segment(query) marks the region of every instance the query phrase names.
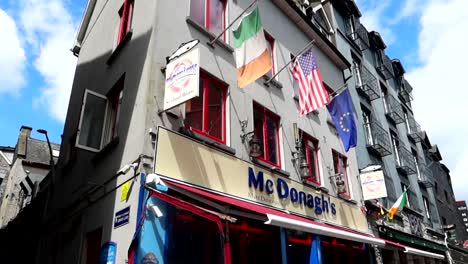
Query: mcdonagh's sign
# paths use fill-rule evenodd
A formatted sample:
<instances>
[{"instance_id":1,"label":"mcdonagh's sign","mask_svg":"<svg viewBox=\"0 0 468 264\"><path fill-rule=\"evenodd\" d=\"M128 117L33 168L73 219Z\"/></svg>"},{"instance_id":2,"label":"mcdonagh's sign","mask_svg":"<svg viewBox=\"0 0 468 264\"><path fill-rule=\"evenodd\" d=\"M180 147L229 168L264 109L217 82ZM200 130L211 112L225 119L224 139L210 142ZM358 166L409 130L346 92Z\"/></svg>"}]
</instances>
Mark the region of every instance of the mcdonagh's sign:
<instances>
[{"instance_id":1,"label":"mcdonagh's sign","mask_svg":"<svg viewBox=\"0 0 468 264\"><path fill-rule=\"evenodd\" d=\"M157 151L155 161L155 172L164 177L176 180L229 196L243 199L314 219L319 219L323 221L357 230L362 232L369 233L366 219L360 208L353 204L277 174L232 156L203 145L191 139L160 127L158 131Z\"/></svg>"},{"instance_id":2,"label":"mcdonagh's sign","mask_svg":"<svg viewBox=\"0 0 468 264\"><path fill-rule=\"evenodd\" d=\"M313 209L316 215L320 215L323 213L330 213L336 216L336 205L331 200L329 196L326 198L324 194L316 195L314 196L311 192L307 193L303 191L299 191L293 187L289 186L286 180L277 177L276 182L270 179L265 180L263 172L260 170L256 176L253 168L249 167L248 170L248 184L249 188L253 188L258 191L263 192L269 195L275 195L274 192L281 199L285 199L294 204L296 204ZM250 198L262 200L262 196L258 197L253 197L253 195L249 194Z\"/></svg>"}]
</instances>

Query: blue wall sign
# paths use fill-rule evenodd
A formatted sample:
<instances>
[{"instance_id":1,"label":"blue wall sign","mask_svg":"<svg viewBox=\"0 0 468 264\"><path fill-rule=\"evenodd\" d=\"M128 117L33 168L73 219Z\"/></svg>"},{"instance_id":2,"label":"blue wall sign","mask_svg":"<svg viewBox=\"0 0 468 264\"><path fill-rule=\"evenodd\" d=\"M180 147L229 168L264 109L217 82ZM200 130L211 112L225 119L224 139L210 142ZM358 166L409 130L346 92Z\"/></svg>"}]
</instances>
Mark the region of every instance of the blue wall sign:
<instances>
[{"instance_id":1,"label":"blue wall sign","mask_svg":"<svg viewBox=\"0 0 468 264\"><path fill-rule=\"evenodd\" d=\"M116 256L116 243L111 241L106 243L101 247L99 260L99 264L115 264Z\"/></svg>"},{"instance_id":2,"label":"blue wall sign","mask_svg":"<svg viewBox=\"0 0 468 264\"><path fill-rule=\"evenodd\" d=\"M116 228L120 227L129 223L130 206L127 207L115 213L114 228Z\"/></svg>"}]
</instances>

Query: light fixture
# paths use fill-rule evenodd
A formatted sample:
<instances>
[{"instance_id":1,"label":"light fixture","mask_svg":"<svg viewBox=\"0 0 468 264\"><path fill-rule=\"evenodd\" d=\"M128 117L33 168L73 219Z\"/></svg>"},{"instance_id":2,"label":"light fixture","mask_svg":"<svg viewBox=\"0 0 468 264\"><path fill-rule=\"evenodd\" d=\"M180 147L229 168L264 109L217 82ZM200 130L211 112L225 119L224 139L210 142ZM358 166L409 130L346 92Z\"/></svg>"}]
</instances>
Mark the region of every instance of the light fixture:
<instances>
[{"instance_id":1,"label":"light fixture","mask_svg":"<svg viewBox=\"0 0 468 264\"><path fill-rule=\"evenodd\" d=\"M303 179L308 178L310 177L310 173L309 164L306 159L306 158L303 157L301 160L301 163L299 165L299 169L300 177Z\"/></svg>"},{"instance_id":2,"label":"light fixture","mask_svg":"<svg viewBox=\"0 0 468 264\"><path fill-rule=\"evenodd\" d=\"M255 135L254 131L251 131L240 136L242 140L242 142L244 145L248 137L250 137L249 141L248 139L249 156L255 158L262 156L262 148L260 139Z\"/></svg>"}]
</instances>

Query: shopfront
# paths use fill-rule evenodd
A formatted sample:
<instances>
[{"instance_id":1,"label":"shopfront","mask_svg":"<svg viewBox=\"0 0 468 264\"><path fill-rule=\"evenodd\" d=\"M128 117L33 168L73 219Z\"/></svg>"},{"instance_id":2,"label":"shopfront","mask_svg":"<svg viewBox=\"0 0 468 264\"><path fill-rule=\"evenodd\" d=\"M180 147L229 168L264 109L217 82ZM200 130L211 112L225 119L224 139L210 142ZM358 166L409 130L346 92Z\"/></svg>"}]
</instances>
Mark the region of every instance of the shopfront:
<instances>
[{"instance_id":1,"label":"shopfront","mask_svg":"<svg viewBox=\"0 0 468 264\"><path fill-rule=\"evenodd\" d=\"M155 174L147 178L145 190L141 204L140 224L130 251L129 263L321 263L374 263L372 250L372 246L386 247L385 240L370 235L365 216L357 206L268 170L206 146L191 139L160 127L158 134L158 142L155 163Z\"/></svg>"}]
</instances>

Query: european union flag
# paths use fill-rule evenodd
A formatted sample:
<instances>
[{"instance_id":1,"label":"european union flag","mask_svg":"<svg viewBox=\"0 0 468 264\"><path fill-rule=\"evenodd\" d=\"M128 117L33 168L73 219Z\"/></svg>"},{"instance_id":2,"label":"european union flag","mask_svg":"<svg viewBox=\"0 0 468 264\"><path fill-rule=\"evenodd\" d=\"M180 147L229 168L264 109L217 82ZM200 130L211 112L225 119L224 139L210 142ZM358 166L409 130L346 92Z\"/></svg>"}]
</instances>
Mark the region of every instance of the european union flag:
<instances>
[{"instance_id":1,"label":"european union flag","mask_svg":"<svg viewBox=\"0 0 468 264\"><path fill-rule=\"evenodd\" d=\"M346 89L338 95L332 99L332 101L326 106L331 116L337 130L342 140L346 153L351 147L355 147L357 143L357 133L352 101L348 90Z\"/></svg>"}]
</instances>

